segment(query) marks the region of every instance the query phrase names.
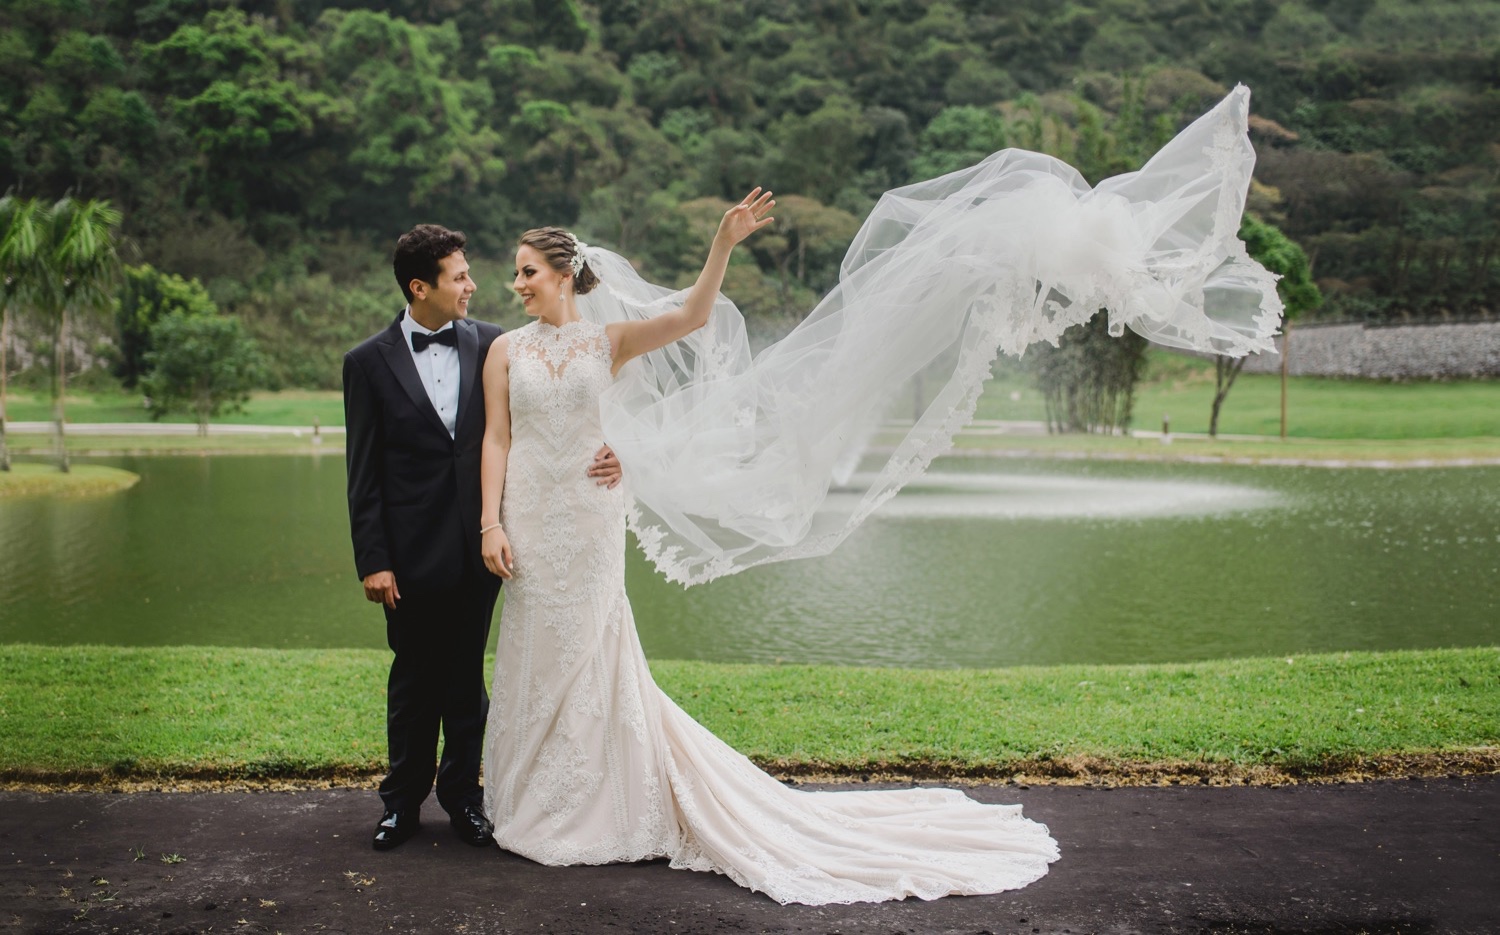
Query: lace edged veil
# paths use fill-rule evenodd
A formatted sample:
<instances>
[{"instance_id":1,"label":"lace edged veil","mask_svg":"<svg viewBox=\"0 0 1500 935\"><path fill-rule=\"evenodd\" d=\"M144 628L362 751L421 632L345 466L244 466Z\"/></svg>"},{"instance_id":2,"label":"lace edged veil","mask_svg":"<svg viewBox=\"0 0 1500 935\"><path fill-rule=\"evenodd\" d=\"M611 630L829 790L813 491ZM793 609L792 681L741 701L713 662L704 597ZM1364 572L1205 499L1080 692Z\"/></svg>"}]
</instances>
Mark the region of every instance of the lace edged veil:
<instances>
[{"instance_id":1,"label":"lace edged veil","mask_svg":"<svg viewBox=\"0 0 1500 935\"><path fill-rule=\"evenodd\" d=\"M942 452L971 417L997 353L1018 354L1103 310L1115 335L1127 327L1161 345L1237 356L1273 350L1282 311L1274 276L1249 257L1237 234L1255 156L1245 133L1250 91L1241 85L1159 151L1142 169L1090 187L1074 169L1050 156L1019 150L998 151L973 167L885 193L856 236L844 260L839 282L791 333L752 358L742 315L720 295L704 329L628 364L600 402L605 438L621 459L633 504L628 521L646 555L667 578L689 586L772 561L825 554ZM648 317L681 304L684 293L648 283L622 256L590 246L585 255L602 285L578 300L582 317L601 323Z\"/></svg>"}]
</instances>

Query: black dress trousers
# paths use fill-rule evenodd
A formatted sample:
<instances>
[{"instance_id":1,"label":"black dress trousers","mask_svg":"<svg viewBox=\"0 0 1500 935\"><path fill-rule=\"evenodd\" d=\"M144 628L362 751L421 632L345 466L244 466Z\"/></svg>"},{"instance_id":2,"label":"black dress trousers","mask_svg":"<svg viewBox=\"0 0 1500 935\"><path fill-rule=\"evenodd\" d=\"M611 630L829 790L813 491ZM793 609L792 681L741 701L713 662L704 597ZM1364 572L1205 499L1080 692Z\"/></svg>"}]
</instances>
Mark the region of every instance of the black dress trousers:
<instances>
[{"instance_id":1,"label":"black dress trousers","mask_svg":"<svg viewBox=\"0 0 1500 935\"><path fill-rule=\"evenodd\" d=\"M386 608L388 642L395 655L389 673L387 707L390 771L380 785L380 795L387 810L404 811L417 809L432 791L435 777L438 803L452 815L467 805L482 805L479 777L489 702L482 664L502 579L485 572L467 570L460 586L432 593L404 594L394 610ZM443 737L441 762L437 761L439 731Z\"/></svg>"}]
</instances>

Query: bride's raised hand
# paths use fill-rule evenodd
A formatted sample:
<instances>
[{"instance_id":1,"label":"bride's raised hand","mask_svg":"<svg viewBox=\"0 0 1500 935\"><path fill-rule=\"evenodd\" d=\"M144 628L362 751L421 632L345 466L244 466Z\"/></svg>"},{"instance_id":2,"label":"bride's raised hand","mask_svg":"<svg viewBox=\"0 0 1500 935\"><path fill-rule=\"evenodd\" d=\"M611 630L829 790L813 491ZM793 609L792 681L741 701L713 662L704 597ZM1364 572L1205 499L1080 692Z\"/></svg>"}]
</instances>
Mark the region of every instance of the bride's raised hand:
<instances>
[{"instance_id":1,"label":"bride's raised hand","mask_svg":"<svg viewBox=\"0 0 1500 935\"><path fill-rule=\"evenodd\" d=\"M718 233L718 237L726 239L730 247L746 239L751 234L775 221L768 213L775 204L771 191L763 191L758 185L739 203L728 210L723 217Z\"/></svg>"},{"instance_id":2,"label":"bride's raised hand","mask_svg":"<svg viewBox=\"0 0 1500 935\"><path fill-rule=\"evenodd\" d=\"M768 213L775 204L771 192L756 187L737 204L727 210L714 237L702 270L689 290L681 307L639 321L616 321L606 326L612 357L612 373L616 373L629 360L682 338L706 324L718 295L734 247L753 233L774 222Z\"/></svg>"}]
</instances>

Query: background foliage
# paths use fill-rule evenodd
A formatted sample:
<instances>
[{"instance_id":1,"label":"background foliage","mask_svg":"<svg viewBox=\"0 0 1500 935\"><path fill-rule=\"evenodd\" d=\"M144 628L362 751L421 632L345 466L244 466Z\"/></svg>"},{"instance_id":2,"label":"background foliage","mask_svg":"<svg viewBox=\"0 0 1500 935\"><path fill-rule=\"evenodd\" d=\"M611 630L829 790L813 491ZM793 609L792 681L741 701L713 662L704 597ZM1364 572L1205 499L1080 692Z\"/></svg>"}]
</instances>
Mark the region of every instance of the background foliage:
<instances>
[{"instance_id":1,"label":"background foliage","mask_svg":"<svg viewBox=\"0 0 1500 935\"><path fill-rule=\"evenodd\" d=\"M386 270L388 248L409 225L430 220L465 229L483 266L477 313L506 324L520 319L504 288L515 233L541 223L563 224L637 258L657 281L682 280L699 264L711 218L752 184L766 182L782 194L777 235L759 239L732 270L725 290L767 331L793 320L833 283L846 241L881 190L965 165L1004 145L1046 150L1074 163L1092 180L1130 169L1238 81L1254 89L1254 134L1260 158L1252 210L1302 244L1327 301L1319 316L1380 319L1491 314L1500 291L1500 4L1475 0L1165 0L983 3L978 0L696 0L372 2L356 6L315 0L0 0L0 186L50 200L71 189L123 209L128 259L202 285L208 301L242 320L266 352L272 385L336 386L340 350L387 323L400 303ZM144 348L133 346L118 364L129 380Z\"/></svg>"}]
</instances>

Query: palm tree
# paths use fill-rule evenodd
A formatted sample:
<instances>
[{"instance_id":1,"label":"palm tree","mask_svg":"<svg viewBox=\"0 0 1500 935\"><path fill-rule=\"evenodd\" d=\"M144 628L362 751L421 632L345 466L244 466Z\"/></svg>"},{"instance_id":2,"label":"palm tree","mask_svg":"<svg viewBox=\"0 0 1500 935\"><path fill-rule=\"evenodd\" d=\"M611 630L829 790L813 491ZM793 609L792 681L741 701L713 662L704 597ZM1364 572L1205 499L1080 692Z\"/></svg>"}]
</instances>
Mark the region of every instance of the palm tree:
<instances>
[{"instance_id":1,"label":"palm tree","mask_svg":"<svg viewBox=\"0 0 1500 935\"><path fill-rule=\"evenodd\" d=\"M114 290L121 266L113 232L122 220L121 214L106 201L94 200L82 201L66 196L48 211L49 233L47 262L41 265L37 293L41 300L34 303L51 324L53 335L53 406L59 470L69 471L65 439L66 352L71 317L78 312L98 312L108 308L114 297Z\"/></svg>"},{"instance_id":2,"label":"palm tree","mask_svg":"<svg viewBox=\"0 0 1500 935\"><path fill-rule=\"evenodd\" d=\"M35 199L21 199L8 192L0 201L0 470L10 471L11 464L6 435L6 407L8 383L8 366L7 355L12 307L20 308L33 298L42 257L41 243L46 219L44 210Z\"/></svg>"}]
</instances>

